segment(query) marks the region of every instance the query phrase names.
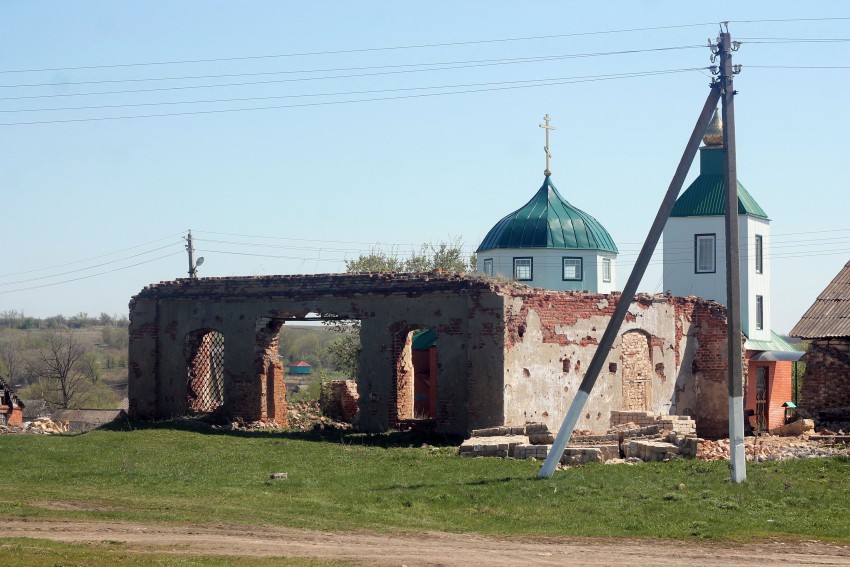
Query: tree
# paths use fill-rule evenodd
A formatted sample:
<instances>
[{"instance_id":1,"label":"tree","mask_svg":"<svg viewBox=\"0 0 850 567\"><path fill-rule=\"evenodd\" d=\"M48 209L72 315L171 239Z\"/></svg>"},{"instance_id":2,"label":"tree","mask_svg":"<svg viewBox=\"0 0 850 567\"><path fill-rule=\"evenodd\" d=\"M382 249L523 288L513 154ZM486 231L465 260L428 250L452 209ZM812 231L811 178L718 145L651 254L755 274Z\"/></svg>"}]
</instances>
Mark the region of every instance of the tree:
<instances>
[{"instance_id":1,"label":"tree","mask_svg":"<svg viewBox=\"0 0 850 567\"><path fill-rule=\"evenodd\" d=\"M82 341L74 331L56 332L47 332L44 341L44 346L38 349L30 369L37 382L43 398L50 404L64 409L77 407L85 401L86 392L90 383L80 365L81 359L92 349Z\"/></svg>"},{"instance_id":2,"label":"tree","mask_svg":"<svg viewBox=\"0 0 850 567\"><path fill-rule=\"evenodd\" d=\"M428 243L422 244L419 252L412 251L408 257L401 257L398 253L374 249L369 254L361 255L356 259L345 261L347 272L352 273L387 272L402 272L411 273L441 271L465 273L475 271L475 255L465 256L462 243L458 240L449 242L442 242L438 244Z\"/></svg>"},{"instance_id":3,"label":"tree","mask_svg":"<svg viewBox=\"0 0 850 567\"><path fill-rule=\"evenodd\" d=\"M422 244L419 252L413 252L404 259L396 254L374 249L369 254L361 255L356 259L346 261L346 269L348 273L397 272L415 273L441 271L465 273L476 271L475 255L466 256L461 242L456 239L450 242L442 242L438 244L428 243ZM355 379L358 373L358 365L361 348L360 337L360 320L346 321L324 321L331 329L341 334L339 339L329 344L327 348L337 370L345 372L351 379Z\"/></svg>"},{"instance_id":4,"label":"tree","mask_svg":"<svg viewBox=\"0 0 850 567\"><path fill-rule=\"evenodd\" d=\"M8 384L15 384L16 379L20 377L24 366L24 358L22 354L22 346L20 340L10 337L2 337L0 340L0 377L4 377Z\"/></svg>"}]
</instances>

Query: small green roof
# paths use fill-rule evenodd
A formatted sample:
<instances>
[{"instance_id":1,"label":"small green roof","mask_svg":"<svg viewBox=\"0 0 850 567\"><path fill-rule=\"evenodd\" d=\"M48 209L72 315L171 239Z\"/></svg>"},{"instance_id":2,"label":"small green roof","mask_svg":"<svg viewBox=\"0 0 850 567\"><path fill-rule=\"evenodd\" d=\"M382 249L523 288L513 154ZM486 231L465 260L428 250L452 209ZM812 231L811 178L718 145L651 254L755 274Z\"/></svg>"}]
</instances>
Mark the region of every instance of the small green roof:
<instances>
[{"instance_id":1,"label":"small green roof","mask_svg":"<svg viewBox=\"0 0 850 567\"><path fill-rule=\"evenodd\" d=\"M568 203L558 192L548 175L541 187L528 203L501 219L488 233L477 250L478 252L501 248L545 248L599 250L617 253L618 249L607 230L593 217Z\"/></svg>"},{"instance_id":2,"label":"small green roof","mask_svg":"<svg viewBox=\"0 0 850 567\"><path fill-rule=\"evenodd\" d=\"M745 348L749 350L775 352L794 352L798 351L781 336L771 329L771 339L767 340L753 340L748 337L745 343Z\"/></svg>"},{"instance_id":3,"label":"small green roof","mask_svg":"<svg viewBox=\"0 0 850 567\"><path fill-rule=\"evenodd\" d=\"M677 200L671 213L671 217L716 216L725 216L725 185L723 177L723 159L722 148L702 147L700 155L700 174ZM761 218L768 219L767 214L747 191L738 181L738 213Z\"/></svg>"}]
</instances>

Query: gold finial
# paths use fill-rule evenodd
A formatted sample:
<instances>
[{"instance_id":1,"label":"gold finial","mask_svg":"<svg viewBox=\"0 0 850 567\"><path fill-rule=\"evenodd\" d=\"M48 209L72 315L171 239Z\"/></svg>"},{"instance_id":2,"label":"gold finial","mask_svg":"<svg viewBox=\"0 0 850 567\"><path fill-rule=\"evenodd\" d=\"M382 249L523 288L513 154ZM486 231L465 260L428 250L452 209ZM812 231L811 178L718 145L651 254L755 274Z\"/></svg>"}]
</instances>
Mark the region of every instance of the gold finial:
<instances>
[{"instance_id":1,"label":"gold finial","mask_svg":"<svg viewBox=\"0 0 850 567\"><path fill-rule=\"evenodd\" d=\"M709 124L703 137L703 141L707 147L719 147L723 145L723 124L720 111L716 108L714 114Z\"/></svg>"},{"instance_id":2,"label":"gold finial","mask_svg":"<svg viewBox=\"0 0 850 567\"><path fill-rule=\"evenodd\" d=\"M550 161L551 155L549 149L549 131L557 129L549 124L550 120L548 113L544 116L544 124L539 124L539 128L540 127L545 129L545 144L544 149L546 156L546 167L544 171L544 175L548 178L551 174L550 167Z\"/></svg>"}]
</instances>

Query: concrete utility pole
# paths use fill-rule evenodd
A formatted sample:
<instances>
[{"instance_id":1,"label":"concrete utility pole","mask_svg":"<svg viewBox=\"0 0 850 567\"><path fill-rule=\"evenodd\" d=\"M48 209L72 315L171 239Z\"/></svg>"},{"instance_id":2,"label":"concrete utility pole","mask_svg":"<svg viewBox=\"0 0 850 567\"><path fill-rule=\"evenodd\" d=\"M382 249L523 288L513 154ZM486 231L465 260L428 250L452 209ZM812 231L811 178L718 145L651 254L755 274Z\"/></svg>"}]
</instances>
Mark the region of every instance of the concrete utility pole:
<instances>
[{"instance_id":1,"label":"concrete utility pole","mask_svg":"<svg viewBox=\"0 0 850 567\"><path fill-rule=\"evenodd\" d=\"M712 88L690 137L676 171L627 282L612 315L575 397L539 474L538 478L551 478L555 471L565 448L571 436L601 369L621 328L622 323L649 262L678 196L720 96L719 88Z\"/></svg>"},{"instance_id":2,"label":"concrete utility pole","mask_svg":"<svg viewBox=\"0 0 850 567\"><path fill-rule=\"evenodd\" d=\"M193 237L190 229L186 238L187 243L185 247L188 253L189 269L188 273L190 278L197 278L197 267L195 263L194 256L194 252Z\"/></svg>"},{"instance_id":3,"label":"concrete utility pole","mask_svg":"<svg viewBox=\"0 0 850 567\"><path fill-rule=\"evenodd\" d=\"M721 31L717 44L711 48L720 59L719 76L716 82L721 95L722 106L724 169L724 183L726 191L725 227L728 343L727 348L728 372L730 463L732 482L739 483L746 481L746 465L744 441L743 386L742 365L742 331L739 242L738 205L734 112L734 99L733 76L740 72L741 66L732 64L732 53L737 50L740 44L731 40L727 22L722 22L727 31Z\"/></svg>"}]
</instances>

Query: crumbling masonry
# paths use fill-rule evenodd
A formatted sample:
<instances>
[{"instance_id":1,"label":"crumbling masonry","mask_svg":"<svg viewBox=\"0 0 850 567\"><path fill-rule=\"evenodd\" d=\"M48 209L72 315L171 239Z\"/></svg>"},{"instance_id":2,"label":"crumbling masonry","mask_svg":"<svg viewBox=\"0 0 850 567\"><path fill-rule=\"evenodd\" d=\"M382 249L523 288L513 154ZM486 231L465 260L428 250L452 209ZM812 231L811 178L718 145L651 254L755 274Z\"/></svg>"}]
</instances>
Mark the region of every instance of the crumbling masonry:
<instances>
[{"instance_id":1,"label":"crumbling masonry","mask_svg":"<svg viewBox=\"0 0 850 567\"><path fill-rule=\"evenodd\" d=\"M130 415L143 419L169 418L197 411L214 411L233 419L286 422L283 370L277 354L278 333L285 322L315 317L361 321L361 351L358 381L359 407L356 425L363 431L378 431L421 422L440 432L467 435L472 429L540 422L556 429L574 395L620 295L547 291L480 277L449 274L344 274L184 279L147 286L130 303ZM591 430L605 429L611 410L636 410L693 416L700 436L723 436L727 430L726 343L725 308L715 303L693 298L641 294L634 301L578 427ZM436 332L436 341L428 352L429 369L420 372L410 351L414 330ZM421 387L416 381L420 375L434 379Z\"/></svg>"}]
</instances>

